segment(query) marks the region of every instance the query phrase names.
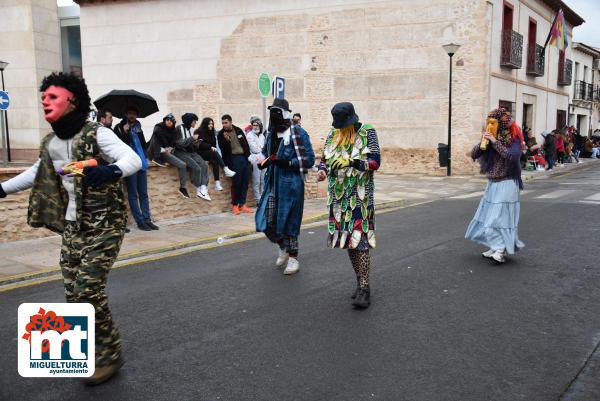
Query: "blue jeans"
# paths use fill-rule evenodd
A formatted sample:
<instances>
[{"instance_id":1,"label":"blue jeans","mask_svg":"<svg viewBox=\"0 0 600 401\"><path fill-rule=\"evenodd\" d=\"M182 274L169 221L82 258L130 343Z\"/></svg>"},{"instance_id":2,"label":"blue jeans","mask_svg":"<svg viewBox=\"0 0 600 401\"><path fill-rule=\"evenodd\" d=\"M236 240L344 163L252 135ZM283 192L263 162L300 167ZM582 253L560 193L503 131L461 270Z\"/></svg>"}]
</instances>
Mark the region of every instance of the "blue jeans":
<instances>
[{"instance_id":1,"label":"blue jeans","mask_svg":"<svg viewBox=\"0 0 600 401\"><path fill-rule=\"evenodd\" d=\"M149 200L147 188L147 171L140 171L130 176L124 178L127 186L129 203L132 214L137 224L139 224L151 221L150 213Z\"/></svg>"},{"instance_id":2,"label":"blue jeans","mask_svg":"<svg viewBox=\"0 0 600 401\"><path fill-rule=\"evenodd\" d=\"M244 155L233 155L231 165L232 163L231 169L236 172L236 175L232 177L231 196L231 204L241 206L245 204L249 184L250 164Z\"/></svg>"}]
</instances>

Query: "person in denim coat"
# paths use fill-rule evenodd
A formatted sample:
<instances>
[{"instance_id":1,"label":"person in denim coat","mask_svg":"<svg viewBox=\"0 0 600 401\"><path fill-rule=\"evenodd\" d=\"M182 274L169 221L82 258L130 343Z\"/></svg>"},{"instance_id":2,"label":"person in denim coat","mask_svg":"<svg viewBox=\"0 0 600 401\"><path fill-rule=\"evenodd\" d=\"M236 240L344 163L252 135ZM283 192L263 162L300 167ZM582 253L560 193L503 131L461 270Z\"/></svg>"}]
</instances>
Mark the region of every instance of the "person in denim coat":
<instances>
[{"instance_id":1,"label":"person in denim coat","mask_svg":"<svg viewBox=\"0 0 600 401\"><path fill-rule=\"evenodd\" d=\"M264 187L256 215L256 228L258 232L264 232L268 239L279 246L279 253L276 263L277 267L286 266L283 273L288 275L296 273L299 269L298 256L298 237L303 214L305 177L309 170L314 165L315 157L308 133L300 127L291 125L291 113L288 102L284 99L275 99L273 105L269 107L270 113L270 125L263 151L264 160L259 167L266 170Z\"/></svg>"}]
</instances>

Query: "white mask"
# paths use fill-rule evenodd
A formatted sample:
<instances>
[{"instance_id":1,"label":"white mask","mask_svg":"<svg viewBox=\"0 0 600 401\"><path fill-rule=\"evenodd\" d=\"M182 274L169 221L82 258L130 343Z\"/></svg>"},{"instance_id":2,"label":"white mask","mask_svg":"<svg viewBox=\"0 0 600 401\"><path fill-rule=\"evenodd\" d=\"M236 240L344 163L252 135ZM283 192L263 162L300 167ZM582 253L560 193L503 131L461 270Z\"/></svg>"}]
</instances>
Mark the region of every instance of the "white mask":
<instances>
[{"instance_id":1,"label":"white mask","mask_svg":"<svg viewBox=\"0 0 600 401\"><path fill-rule=\"evenodd\" d=\"M257 134L261 133L260 132L260 128L256 127L253 127L253 132Z\"/></svg>"}]
</instances>

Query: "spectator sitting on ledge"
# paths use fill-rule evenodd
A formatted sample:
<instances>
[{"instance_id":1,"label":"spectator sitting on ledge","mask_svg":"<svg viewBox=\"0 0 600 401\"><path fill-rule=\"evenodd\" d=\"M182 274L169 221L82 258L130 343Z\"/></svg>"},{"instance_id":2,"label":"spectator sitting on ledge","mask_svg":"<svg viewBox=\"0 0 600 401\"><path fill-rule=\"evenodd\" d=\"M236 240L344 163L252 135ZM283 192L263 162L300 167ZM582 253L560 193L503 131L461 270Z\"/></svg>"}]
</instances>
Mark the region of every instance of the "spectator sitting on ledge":
<instances>
[{"instance_id":1,"label":"spectator sitting on ledge","mask_svg":"<svg viewBox=\"0 0 600 401\"><path fill-rule=\"evenodd\" d=\"M161 123L155 125L151 141L158 150L159 148L158 163L154 160L155 164L161 165L160 163L167 163L178 169L179 179L179 194L185 199L189 199L190 197L186 187L186 178L187 174L186 169L186 163L174 154L177 138L177 132L175 128L176 120L172 113L170 113L164 117Z\"/></svg>"}]
</instances>

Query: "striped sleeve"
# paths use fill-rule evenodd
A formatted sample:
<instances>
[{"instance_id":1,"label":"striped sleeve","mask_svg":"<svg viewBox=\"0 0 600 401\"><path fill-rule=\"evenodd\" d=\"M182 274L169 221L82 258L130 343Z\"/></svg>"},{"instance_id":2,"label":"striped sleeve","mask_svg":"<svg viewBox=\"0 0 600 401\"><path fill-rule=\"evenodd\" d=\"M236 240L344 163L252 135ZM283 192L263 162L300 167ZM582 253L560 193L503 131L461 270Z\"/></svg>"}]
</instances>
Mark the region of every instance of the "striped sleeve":
<instances>
[{"instance_id":1,"label":"striped sleeve","mask_svg":"<svg viewBox=\"0 0 600 401\"><path fill-rule=\"evenodd\" d=\"M361 171L375 171L379 169L381 162L380 148L379 146L377 134L375 129L369 128L367 131L367 145L369 152L367 157L367 161L355 160L356 165L355 163L354 167Z\"/></svg>"}]
</instances>

